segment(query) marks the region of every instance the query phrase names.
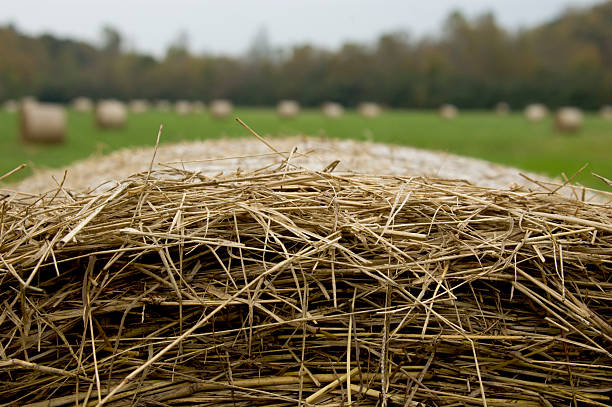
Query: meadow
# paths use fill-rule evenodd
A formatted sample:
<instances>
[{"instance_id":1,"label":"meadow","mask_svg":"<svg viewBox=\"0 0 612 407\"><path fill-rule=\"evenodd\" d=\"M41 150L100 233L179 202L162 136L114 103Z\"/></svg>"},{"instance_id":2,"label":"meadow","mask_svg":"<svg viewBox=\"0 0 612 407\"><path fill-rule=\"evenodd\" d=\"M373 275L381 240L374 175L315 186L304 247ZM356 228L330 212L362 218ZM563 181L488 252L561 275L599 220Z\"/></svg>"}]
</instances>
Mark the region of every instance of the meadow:
<instances>
[{"instance_id":1,"label":"meadow","mask_svg":"<svg viewBox=\"0 0 612 407\"><path fill-rule=\"evenodd\" d=\"M259 133L268 137L294 135L324 136L398 144L480 158L555 177L564 173L570 176L588 163L587 168L574 179L578 182L594 188L612 190L604 182L592 176L592 172L612 179L612 122L601 119L595 115L587 115L584 127L579 133L567 135L554 132L550 119L535 123L527 122L519 112L506 116L497 116L488 112L462 112L455 120L443 121L434 111L389 111L374 119L366 119L350 111L339 119L326 118L315 110L305 110L295 119L280 119L273 109L236 109L234 116L239 117ZM68 141L61 145L26 145L19 140L18 115L0 112L0 176L23 163L29 164L27 168L10 177L9 181L16 181L30 174L33 169L64 166L76 160L83 159L93 154L105 154L121 148L154 144L159 125L163 123L162 143L225 137L249 137L248 132L231 118L223 120L213 119L207 114L180 116L171 112L152 112L130 115L127 128L120 130L100 130L95 127L91 114L70 111L68 118Z\"/></svg>"}]
</instances>

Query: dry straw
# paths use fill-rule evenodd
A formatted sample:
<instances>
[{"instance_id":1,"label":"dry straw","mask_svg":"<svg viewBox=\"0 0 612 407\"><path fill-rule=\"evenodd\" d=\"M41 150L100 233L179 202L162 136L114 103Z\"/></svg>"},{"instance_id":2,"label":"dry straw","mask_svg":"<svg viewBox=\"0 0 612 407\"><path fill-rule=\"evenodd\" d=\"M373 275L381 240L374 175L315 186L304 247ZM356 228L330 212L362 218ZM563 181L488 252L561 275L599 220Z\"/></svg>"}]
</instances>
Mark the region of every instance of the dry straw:
<instances>
[{"instance_id":1,"label":"dry straw","mask_svg":"<svg viewBox=\"0 0 612 407\"><path fill-rule=\"evenodd\" d=\"M487 189L462 181L375 175L333 174L336 163L317 171L291 166L291 153L278 166L212 178L175 168L138 173L102 194L76 194L59 187L54 193L39 196L10 194L0 203L0 293L3 305L0 321L0 392L3 405L58 406L69 405L228 405L370 405L609 406L612 383L612 207L565 198L556 194Z\"/></svg>"}]
</instances>

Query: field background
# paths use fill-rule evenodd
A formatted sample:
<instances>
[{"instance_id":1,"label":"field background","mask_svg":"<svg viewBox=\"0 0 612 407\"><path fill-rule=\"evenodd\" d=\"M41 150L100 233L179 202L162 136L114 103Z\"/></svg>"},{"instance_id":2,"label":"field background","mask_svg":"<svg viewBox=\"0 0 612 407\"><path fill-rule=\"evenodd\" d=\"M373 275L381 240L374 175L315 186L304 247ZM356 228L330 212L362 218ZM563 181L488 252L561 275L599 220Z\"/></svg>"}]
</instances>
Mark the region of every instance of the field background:
<instances>
[{"instance_id":1,"label":"field background","mask_svg":"<svg viewBox=\"0 0 612 407\"><path fill-rule=\"evenodd\" d=\"M295 135L323 136L398 144L480 158L555 177L563 172L570 176L588 162L588 167L575 180L581 184L600 189L612 190L609 186L591 175L592 172L612 179L612 121L606 121L594 115L587 115L583 131L574 135L561 135L553 131L550 119L535 123L528 122L518 113L503 117L486 112L462 112L456 120L442 121L434 111L389 111L374 119L365 119L350 111L339 119L326 118L315 110L305 110L295 119L280 119L273 109L236 109L234 116L239 117L261 134L269 137ZM18 115L0 112L0 175L23 163L28 163L28 168L12 176L7 180L14 182L32 173L32 169L64 166L94 154L105 154L121 148L154 144L159 124L164 125L161 142L166 143L224 137L249 137L248 132L230 118L223 120L212 119L208 114L180 116L174 113L152 112L130 115L127 128L120 130L100 130L95 128L91 114L70 111L68 118L68 142L62 145L26 145L18 140Z\"/></svg>"}]
</instances>

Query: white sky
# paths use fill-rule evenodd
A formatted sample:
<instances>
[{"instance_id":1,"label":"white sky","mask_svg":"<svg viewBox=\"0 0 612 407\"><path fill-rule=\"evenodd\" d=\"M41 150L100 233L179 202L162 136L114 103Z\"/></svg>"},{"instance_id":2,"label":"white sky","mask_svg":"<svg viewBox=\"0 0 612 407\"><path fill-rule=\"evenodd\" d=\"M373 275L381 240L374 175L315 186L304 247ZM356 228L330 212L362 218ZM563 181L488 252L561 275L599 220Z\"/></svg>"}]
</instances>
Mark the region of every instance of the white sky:
<instances>
[{"instance_id":1,"label":"white sky","mask_svg":"<svg viewBox=\"0 0 612 407\"><path fill-rule=\"evenodd\" d=\"M347 40L366 42L374 41L381 33L402 30L416 36L437 33L442 22L452 10L459 9L470 17L486 11L493 11L501 25L511 29L526 27L546 21L557 15L568 6L587 6L601 2L601 0L343 0L89 0L0 0L0 24L13 23L21 30L29 34L52 33L59 36L99 42L102 25L109 24L117 28L122 34L129 47L159 56L164 54L167 47L182 31L188 34L190 51L237 55L244 52L260 27L265 26L272 45L285 47L298 43L309 43L334 50Z\"/></svg>"}]
</instances>

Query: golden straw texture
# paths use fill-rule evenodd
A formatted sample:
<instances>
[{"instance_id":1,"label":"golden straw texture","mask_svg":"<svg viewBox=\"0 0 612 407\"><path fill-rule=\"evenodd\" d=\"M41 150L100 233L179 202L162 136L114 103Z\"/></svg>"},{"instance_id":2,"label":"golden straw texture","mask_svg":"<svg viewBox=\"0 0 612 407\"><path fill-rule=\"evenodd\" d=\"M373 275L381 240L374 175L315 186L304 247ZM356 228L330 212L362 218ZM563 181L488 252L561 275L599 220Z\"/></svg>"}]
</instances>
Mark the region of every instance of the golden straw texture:
<instances>
[{"instance_id":1,"label":"golden straw texture","mask_svg":"<svg viewBox=\"0 0 612 407\"><path fill-rule=\"evenodd\" d=\"M137 174L100 193L76 193L61 188L44 195L8 195L0 203L0 400L4 405L56 406L71 405L207 405L223 406L340 405L350 400L356 405L448 406L452 405L527 406L610 405L612 386L612 207L608 204L587 203L554 194L481 188L462 181L414 177L345 174L296 168L285 161L278 166L214 177L172 168Z\"/></svg>"}]
</instances>

